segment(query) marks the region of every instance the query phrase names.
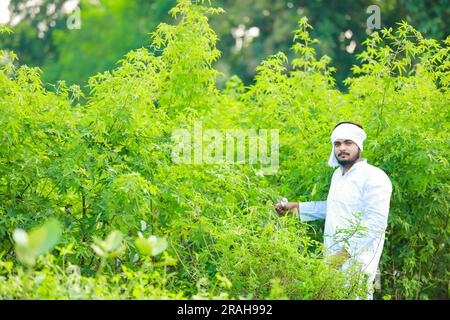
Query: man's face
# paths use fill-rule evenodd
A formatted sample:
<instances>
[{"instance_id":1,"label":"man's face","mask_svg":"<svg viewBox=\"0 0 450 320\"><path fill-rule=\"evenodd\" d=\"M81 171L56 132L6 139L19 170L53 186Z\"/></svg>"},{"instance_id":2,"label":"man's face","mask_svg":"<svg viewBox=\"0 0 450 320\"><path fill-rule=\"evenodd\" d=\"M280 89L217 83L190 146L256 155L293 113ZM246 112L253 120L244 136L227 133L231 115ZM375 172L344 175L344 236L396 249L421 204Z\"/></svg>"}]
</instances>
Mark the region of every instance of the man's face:
<instances>
[{"instance_id":1,"label":"man's face","mask_svg":"<svg viewBox=\"0 0 450 320\"><path fill-rule=\"evenodd\" d=\"M335 151L335 155L337 159L339 164L343 166L349 165L353 165L360 157L360 150L358 146L351 140L338 139L334 143Z\"/></svg>"}]
</instances>

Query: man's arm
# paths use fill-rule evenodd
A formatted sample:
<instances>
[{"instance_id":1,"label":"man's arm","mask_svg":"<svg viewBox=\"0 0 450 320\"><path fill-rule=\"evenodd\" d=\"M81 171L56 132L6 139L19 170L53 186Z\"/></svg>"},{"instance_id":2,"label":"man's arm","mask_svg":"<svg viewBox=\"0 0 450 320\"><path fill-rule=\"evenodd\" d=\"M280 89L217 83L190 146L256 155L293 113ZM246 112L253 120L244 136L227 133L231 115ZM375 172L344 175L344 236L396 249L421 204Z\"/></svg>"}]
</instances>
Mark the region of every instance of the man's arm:
<instances>
[{"instance_id":1,"label":"man's arm","mask_svg":"<svg viewBox=\"0 0 450 320\"><path fill-rule=\"evenodd\" d=\"M276 206L276 210L280 215L284 215L287 212L299 212L300 219L305 222L314 220L325 219L326 215L326 207L327 209L326 201L314 201L310 202L288 202L284 208L279 202Z\"/></svg>"},{"instance_id":2,"label":"man's arm","mask_svg":"<svg viewBox=\"0 0 450 320\"><path fill-rule=\"evenodd\" d=\"M300 204L299 211L299 215L301 220L306 222L309 221L325 219L326 217L327 205L327 201L313 201L309 202L301 202Z\"/></svg>"}]
</instances>

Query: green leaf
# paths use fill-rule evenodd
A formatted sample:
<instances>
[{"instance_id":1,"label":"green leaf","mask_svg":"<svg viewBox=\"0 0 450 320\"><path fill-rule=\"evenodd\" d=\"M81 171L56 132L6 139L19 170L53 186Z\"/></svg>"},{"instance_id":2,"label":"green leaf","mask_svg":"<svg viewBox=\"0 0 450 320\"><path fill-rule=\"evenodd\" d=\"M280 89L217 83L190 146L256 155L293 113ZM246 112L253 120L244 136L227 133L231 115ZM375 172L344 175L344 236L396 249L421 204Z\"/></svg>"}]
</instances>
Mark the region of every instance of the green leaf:
<instances>
[{"instance_id":1,"label":"green leaf","mask_svg":"<svg viewBox=\"0 0 450 320\"><path fill-rule=\"evenodd\" d=\"M155 256L163 252L167 247L167 242L165 238L161 238L154 236L153 235L148 238L143 238L141 233L139 237L140 238L137 238L135 242L136 246L141 254L148 256Z\"/></svg>"},{"instance_id":2,"label":"green leaf","mask_svg":"<svg viewBox=\"0 0 450 320\"><path fill-rule=\"evenodd\" d=\"M13 234L13 238L15 242L15 248L18 259L22 262L30 266L33 266L37 257L42 254L52 249L58 242L62 230L60 224L57 220L52 218L42 226L35 229L28 233L21 229L16 229Z\"/></svg>"},{"instance_id":3,"label":"green leaf","mask_svg":"<svg viewBox=\"0 0 450 320\"><path fill-rule=\"evenodd\" d=\"M0 34L7 33L5 34L9 34L13 33L13 31L9 26L2 24L0 24Z\"/></svg>"},{"instance_id":4,"label":"green leaf","mask_svg":"<svg viewBox=\"0 0 450 320\"><path fill-rule=\"evenodd\" d=\"M110 252L116 251L120 248L123 238L123 236L121 232L116 230L113 230L108 236L105 241L105 249Z\"/></svg>"},{"instance_id":5,"label":"green leaf","mask_svg":"<svg viewBox=\"0 0 450 320\"><path fill-rule=\"evenodd\" d=\"M121 254L124 248L122 244L123 236L121 232L114 229L107 237L104 241L100 239L95 238L94 241L95 243L91 245L92 249L101 257L110 258L117 256Z\"/></svg>"},{"instance_id":6,"label":"green leaf","mask_svg":"<svg viewBox=\"0 0 450 320\"><path fill-rule=\"evenodd\" d=\"M41 227L29 233L29 241L30 247L36 255L40 255L50 250L57 244L61 234L61 227L59 222L55 219L51 219Z\"/></svg>"}]
</instances>

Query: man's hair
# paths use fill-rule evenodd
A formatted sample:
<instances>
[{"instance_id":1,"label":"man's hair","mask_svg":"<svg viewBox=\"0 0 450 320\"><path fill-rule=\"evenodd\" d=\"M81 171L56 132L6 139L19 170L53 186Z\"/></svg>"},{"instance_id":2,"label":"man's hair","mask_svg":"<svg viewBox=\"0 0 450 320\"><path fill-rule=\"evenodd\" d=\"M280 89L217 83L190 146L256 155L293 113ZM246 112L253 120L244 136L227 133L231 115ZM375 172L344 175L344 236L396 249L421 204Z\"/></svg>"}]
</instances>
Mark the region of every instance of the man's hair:
<instances>
[{"instance_id":1,"label":"man's hair","mask_svg":"<svg viewBox=\"0 0 450 320\"><path fill-rule=\"evenodd\" d=\"M343 121L341 122L340 122L337 124L336 125L333 129L333 130L340 125L343 124L347 123L355 125L361 128L362 129L364 128L360 125L356 123L348 121Z\"/></svg>"}]
</instances>

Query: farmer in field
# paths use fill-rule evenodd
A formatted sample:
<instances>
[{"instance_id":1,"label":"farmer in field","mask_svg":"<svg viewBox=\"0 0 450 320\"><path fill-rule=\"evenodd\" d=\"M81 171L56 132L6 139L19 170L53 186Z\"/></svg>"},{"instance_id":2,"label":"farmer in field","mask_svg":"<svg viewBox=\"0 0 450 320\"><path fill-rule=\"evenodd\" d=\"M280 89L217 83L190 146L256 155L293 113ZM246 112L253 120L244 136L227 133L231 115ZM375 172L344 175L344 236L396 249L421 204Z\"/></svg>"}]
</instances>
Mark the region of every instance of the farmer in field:
<instances>
[{"instance_id":1,"label":"farmer in field","mask_svg":"<svg viewBox=\"0 0 450 320\"><path fill-rule=\"evenodd\" d=\"M373 299L372 287L383 248L387 223L392 187L389 177L380 169L367 163L366 159L360 158L366 134L360 125L350 122L340 122L335 127L331 135L332 149L328 164L331 168L339 165L332 177L330 189L326 201L298 202L283 202L276 204L275 210L281 215L287 212L299 212L301 221L310 221L325 218L324 242L327 258L339 267L346 269L352 264L356 262L360 269L368 278L368 299ZM355 229L354 233L347 231Z\"/></svg>"}]
</instances>

